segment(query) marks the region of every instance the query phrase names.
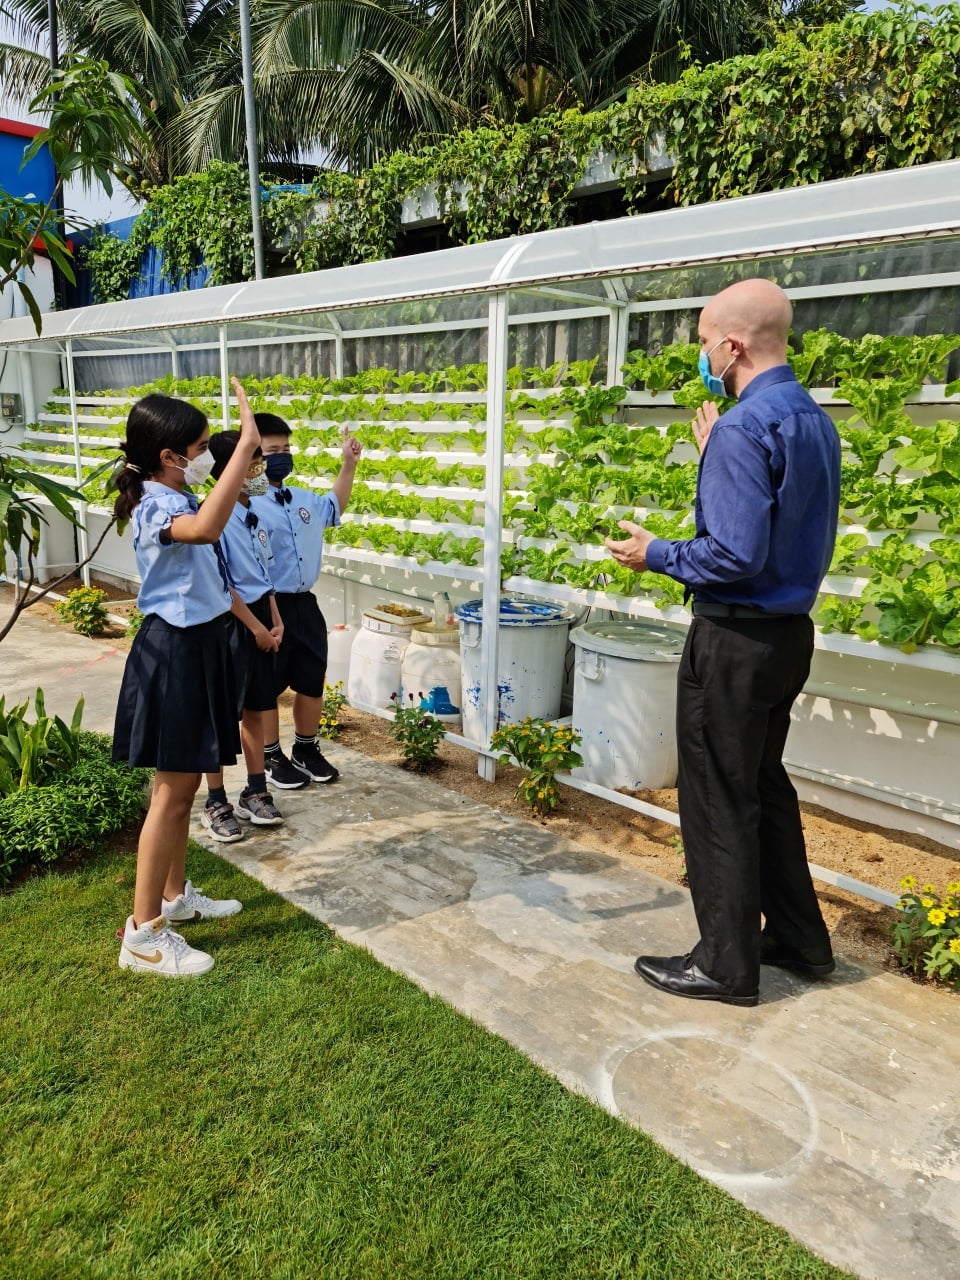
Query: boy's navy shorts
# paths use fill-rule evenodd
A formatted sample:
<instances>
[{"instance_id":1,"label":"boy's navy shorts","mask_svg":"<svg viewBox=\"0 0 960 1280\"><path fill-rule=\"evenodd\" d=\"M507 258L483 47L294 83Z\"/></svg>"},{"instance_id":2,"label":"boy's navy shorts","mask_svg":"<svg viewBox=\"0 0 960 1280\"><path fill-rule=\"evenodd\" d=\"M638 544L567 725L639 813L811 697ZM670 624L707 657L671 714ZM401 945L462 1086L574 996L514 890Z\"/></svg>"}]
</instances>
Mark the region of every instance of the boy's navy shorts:
<instances>
[{"instance_id":1,"label":"boy's navy shorts","mask_svg":"<svg viewBox=\"0 0 960 1280\"><path fill-rule=\"evenodd\" d=\"M276 593L276 602L284 627L284 635L276 659L276 691L278 695L288 688L307 697L322 697L327 663L327 628L317 600L312 590L294 593Z\"/></svg>"},{"instance_id":2,"label":"boy's navy shorts","mask_svg":"<svg viewBox=\"0 0 960 1280\"><path fill-rule=\"evenodd\" d=\"M241 694L240 711L246 710L258 712L272 710L276 704L276 653L258 650L252 632L234 617L236 635L232 646L236 668L239 676L238 684ZM246 603L252 614L269 630L273 625L269 592L256 601Z\"/></svg>"}]
</instances>

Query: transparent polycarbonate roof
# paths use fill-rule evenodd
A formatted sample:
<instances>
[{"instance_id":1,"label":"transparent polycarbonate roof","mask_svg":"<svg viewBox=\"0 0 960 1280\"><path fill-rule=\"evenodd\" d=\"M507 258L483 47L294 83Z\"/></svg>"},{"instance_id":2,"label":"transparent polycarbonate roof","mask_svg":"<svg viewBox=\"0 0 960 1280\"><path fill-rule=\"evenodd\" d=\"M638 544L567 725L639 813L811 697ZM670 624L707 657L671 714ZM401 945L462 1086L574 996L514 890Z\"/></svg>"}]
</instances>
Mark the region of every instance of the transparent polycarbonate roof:
<instances>
[{"instance_id":1,"label":"transparent polycarbonate roof","mask_svg":"<svg viewBox=\"0 0 960 1280\"><path fill-rule=\"evenodd\" d=\"M514 308L530 312L594 307L643 297L648 273L669 268L758 260L791 252L841 250L846 246L915 239L960 232L960 161L951 161L702 205L554 230L526 236L347 267L95 306L44 316L44 334L39 342L29 316L0 322L0 344L61 348L69 338L77 351L141 344L152 331L156 342L170 346L210 343L220 326L228 326L230 339L248 341L301 333L314 337L357 329L471 323L486 316L486 292L522 288L525 297L515 299ZM693 292L711 293L707 271ZM849 278L838 260L839 278Z\"/></svg>"}]
</instances>

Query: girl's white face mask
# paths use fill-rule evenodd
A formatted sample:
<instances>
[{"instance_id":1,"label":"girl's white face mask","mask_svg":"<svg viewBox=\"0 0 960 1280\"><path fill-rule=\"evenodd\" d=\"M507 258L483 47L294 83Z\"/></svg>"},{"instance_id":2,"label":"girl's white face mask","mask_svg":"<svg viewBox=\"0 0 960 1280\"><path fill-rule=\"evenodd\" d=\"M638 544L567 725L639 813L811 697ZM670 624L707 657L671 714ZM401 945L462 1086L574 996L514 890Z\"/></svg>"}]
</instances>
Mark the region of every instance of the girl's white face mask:
<instances>
[{"instance_id":1,"label":"girl's white face mask","mask_svg":"<svg viewBox=\"0 0 960 1280\"><path fill-rule=\"evenodd\" d=\"M186 459L182 454L187 465L182 468L185 483L192 486L203 484L210 474L215 463L214 454L208 449L192 459Z\"/></svg>"}]
</instances>

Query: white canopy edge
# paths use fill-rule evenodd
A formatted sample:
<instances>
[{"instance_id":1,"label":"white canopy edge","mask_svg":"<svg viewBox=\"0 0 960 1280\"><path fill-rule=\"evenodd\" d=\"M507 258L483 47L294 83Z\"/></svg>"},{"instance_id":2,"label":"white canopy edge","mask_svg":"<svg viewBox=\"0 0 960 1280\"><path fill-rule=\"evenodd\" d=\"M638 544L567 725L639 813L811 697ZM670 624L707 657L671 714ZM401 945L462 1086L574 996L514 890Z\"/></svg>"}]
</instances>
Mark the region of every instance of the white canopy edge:
<instances>
[{"instance_id":1,"label":"white canopy edge","mask_svg":"<svg viewBox=\"0 0 960 1280\"><path fill-rule=\"evenodd\" d=\"M702 265L731 260L960 232L960 159L607 221L556 229L525 236L351 266L93 306L43 316L44 330L39 340L29 316L0 322L0 346L61 344L68 339L96 339L116 335L250 321L415 300L641 273L668 267ZM585 293L584 305L596 305L596 298Z\"/></svg>"}]
</instances>

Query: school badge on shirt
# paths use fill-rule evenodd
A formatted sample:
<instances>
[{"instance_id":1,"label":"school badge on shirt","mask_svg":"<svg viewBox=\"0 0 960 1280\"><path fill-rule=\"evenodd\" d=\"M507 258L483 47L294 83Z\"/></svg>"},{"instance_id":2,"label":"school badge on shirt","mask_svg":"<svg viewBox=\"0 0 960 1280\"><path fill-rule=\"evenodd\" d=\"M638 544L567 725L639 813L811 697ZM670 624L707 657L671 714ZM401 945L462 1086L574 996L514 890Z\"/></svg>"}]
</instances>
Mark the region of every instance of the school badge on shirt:
<instances>
[{"instance_id":1,"label":"school badge on shirt","mask_svg":"<svg viewBox=\"0 0 960 1280\"><path fill-rule=\"evenodd\" d=\"M301 520L305 524L309 524L311 517L309 510L303 506L298 509L298 514Z\"/></svg>"},{"instance_id":2,"label":"school badge on shirt","mask_svg":"<svg viewBox=\"0 0 960 1280\"><path fill-rule=\"evenodd\" d=\"M268 535L265 529L260 528L257 534L258 539L261 545L265 548L268 546Z\"/></svg>"}]
</instances>

